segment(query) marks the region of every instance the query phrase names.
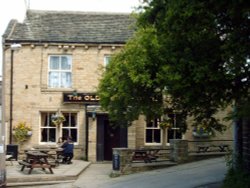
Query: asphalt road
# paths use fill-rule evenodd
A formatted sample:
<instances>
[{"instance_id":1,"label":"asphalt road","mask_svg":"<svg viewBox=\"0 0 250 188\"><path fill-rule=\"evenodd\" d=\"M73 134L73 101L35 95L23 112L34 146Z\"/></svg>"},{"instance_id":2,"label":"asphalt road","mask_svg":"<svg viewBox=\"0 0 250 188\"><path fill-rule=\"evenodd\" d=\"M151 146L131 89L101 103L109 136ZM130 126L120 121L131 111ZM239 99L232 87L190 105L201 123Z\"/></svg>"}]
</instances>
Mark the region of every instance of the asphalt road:
<instances>
[{"instance_id":1,"label":"asphalt road","mask_svg":"<svg viewBox=\"0 0 250 188\"><path fill-rule=\"evenodd\" d=\"M33 187L40 188L105 188L153 188L151 187L158 188L215 188L219 187L225 176L227 169L224 157L218 158L205 160L174 166L167 168L150 171L134 174L122 176L115 178L110 178L109 175L112 168L112 164L91 164L89 168L84 171L74 183L40 186L35 186Z\"/></svg>"}]
</instances>

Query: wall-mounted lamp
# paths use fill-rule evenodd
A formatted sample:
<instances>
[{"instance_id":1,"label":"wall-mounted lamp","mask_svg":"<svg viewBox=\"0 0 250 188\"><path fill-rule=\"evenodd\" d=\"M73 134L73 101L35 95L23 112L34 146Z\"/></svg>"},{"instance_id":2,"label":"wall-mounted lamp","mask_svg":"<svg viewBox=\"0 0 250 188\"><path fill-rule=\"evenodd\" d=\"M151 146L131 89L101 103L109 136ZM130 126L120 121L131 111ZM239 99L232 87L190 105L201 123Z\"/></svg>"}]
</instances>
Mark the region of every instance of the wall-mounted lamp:
<instances>
[{"instance_id":1,"label":"wall-mounted lamp","mask_svg":"<svg viewBox=\"0 0 250 188\"><path fill-rule=\"evenodd\" d=\"M72 94L74 95L72 96L77 96L78 95L77 90L74 90Z\"/></svg>"},{"instance_id":2,"label":"wall-mounted lamp","mask_svg":"<svg viewBox=\"0 0 250 188\"><path fill-rule=\"evenodd\" d=\"M92 113L92 120L95 120L96 118L96 113L95 109Z\"/></svg>"}]
</instances>

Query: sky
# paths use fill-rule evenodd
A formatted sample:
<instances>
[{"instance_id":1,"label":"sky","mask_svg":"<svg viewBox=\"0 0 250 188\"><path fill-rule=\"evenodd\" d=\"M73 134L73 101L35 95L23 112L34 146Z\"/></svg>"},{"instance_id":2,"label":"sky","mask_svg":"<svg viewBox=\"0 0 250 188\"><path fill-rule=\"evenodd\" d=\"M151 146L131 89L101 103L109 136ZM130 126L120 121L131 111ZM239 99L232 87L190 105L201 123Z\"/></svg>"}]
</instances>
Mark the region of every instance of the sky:
<instances>
[{"instance_id":1,"label":"sky","mask_svg":"<svg viewBox=\"0 0 250 188\"><path fill-rule=\"evenodd\" d=\"M2 37L8 24L11 19L16 19L21 23L25 17L25 13L28 7L30 9L43 10L63 10L76 11L99 12L124 12L129 13L133 11L140 4L140 0L1 0L0 5L0 32ZM0 58L0 65L2 64L2 51L1 49ZM0 74L1 76L1 72L2 66L0 66ZM1 41L0 46L2 50L2 43Z\"/></svg>"}]
</instances>

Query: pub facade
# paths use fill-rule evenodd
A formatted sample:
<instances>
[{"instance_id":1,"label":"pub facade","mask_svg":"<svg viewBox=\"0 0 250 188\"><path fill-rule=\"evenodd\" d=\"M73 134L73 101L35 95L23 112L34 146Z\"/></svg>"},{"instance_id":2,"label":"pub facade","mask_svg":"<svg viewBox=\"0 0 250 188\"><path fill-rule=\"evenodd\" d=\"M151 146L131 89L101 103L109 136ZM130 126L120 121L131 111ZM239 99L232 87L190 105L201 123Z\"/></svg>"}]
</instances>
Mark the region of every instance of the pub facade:
<instances>
[{"instance_id":1,"label":"pub facade","mask_svg":"<svg viewBox=\"0 0 250 188\"><path fill-rule=\"evenodd\" d=\"M129 14L107 13L96 13L28 10L24 21L20 23L15 20L11 20L3 36L3 95L5 103L4 118L6 133L6 144L18 144L20 154L26 149L31 148L35 145L44 146L56 146L60 140L63 140L70 136L75 143L75 159L86 159L90 161L99 161L112 160L112 147L126 147L130 148L160 146L163 140L162 131L156 121L147 124L144 117L140 116L130 127L122 127L112 124L109 120L108 113L102 110L99 104L100 99L96 93L99 81L112 55L119 52L133 34L134 30L134 20ZM24 122L32 128L32 135L29 135L26 141L19 143L15 140L13 128L21 122ZM194 139L191 126L184 135L169 128L167 136L167 143L171 138ZM219 139L230 139L233 131L229 128L223 135L219 135ZM53 123L55 117L63 116L64 120L58 124ZM18 43L19 49L13 49Z\"/></svg>"}]
</instances>

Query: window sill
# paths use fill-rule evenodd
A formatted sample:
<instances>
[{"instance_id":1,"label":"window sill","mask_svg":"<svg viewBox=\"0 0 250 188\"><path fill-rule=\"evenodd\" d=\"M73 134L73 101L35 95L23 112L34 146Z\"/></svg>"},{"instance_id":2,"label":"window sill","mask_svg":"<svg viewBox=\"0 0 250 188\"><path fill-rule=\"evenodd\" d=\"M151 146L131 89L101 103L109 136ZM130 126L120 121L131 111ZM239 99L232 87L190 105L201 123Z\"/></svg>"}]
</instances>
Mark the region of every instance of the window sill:
<instances>
[{"instance_id":1,"label":"window sill","mask_svg":"<svg viewBox=\"0 0 250 188\"><path fill-rule=\"evenodd\" d=\"M73 92L74 90L75 89L69 88L41 88L41 92Z\"/></svg>"},{"instance_id":2,"label":"window sill","mask_svg":"<svg viewBox=\"0 0 250 188\"><path fill-rule=\"evenodd\" d=\"M161 143L146 143L143 145L148 146L161 146L163 144Z\"/></svg>"}]
</instances>

